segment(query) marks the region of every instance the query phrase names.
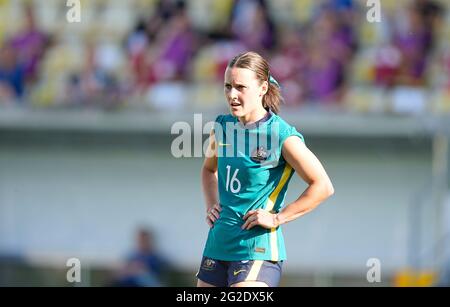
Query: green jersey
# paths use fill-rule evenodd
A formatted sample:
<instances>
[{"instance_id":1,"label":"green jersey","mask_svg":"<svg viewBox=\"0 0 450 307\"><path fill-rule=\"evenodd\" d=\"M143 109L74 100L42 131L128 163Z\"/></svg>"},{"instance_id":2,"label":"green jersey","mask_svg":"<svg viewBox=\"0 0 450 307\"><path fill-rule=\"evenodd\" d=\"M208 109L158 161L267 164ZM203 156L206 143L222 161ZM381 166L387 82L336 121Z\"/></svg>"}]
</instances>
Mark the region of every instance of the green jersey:
<instances>
[{"instance_id":1,"label":"green jersey","mask_svg":"<svg viewBox=\"0 0 450 307\"><path fill-rule=\"evenodd\" d=\"M256 226L247 231L240 228L246 222L242 219L249 210L263 209L275 213L279 212L283 206L288 184L294 172L292 168L284 159L281 152L283 142L290 136L297 136L304 142L303 136L277 115L270 112L264 119L256 123L244 126L233 115L222 115L217 117L214 128L216 145L218 152L218 183L219 199L222 210L219 218L209 232L203 255L214 259L228 261L251 260L264 260L279 261L287 259L281 228L266 229L260 226Z\"/></svg>"}]
</instances>

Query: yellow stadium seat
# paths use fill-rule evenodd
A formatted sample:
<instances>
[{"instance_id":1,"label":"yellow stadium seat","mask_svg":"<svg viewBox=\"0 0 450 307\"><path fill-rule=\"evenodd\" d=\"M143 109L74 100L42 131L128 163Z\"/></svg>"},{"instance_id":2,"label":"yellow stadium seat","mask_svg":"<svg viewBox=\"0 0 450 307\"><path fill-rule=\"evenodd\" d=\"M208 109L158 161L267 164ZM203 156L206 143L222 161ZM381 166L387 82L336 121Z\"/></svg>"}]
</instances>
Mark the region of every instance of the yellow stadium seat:
<instances>
[{"instance_id":1,"label":"yellow stadium seat","mask_svg":"<svg viewBox=\"0 0 450 307\"><path fill-rule=\"evenodd\" d=\"M429 287L434 285L437 281L437 272L430 270L421 270L405 269L398 272L394 275L393 284L396 287Z\"/></svg>"}]
</instances>

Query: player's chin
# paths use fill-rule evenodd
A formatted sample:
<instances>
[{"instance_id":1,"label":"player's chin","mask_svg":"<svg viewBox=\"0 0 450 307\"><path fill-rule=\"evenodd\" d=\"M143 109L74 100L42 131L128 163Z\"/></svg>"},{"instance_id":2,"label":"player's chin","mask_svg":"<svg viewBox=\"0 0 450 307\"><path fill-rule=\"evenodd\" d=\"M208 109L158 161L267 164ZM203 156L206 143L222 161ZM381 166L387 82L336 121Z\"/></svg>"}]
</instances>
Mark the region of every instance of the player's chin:
<instances>
[{"instance_id":1,"label":"player's chin","mask_svg":"<svg viewBox=\"0 0 450 307\"><path fill-rule=\"evenodd\" d=\"M236 107L230 106L230 112L233 116L238 117L242 116L244 112L243 111L241 107Z\"/></svg>"}]
</instances>

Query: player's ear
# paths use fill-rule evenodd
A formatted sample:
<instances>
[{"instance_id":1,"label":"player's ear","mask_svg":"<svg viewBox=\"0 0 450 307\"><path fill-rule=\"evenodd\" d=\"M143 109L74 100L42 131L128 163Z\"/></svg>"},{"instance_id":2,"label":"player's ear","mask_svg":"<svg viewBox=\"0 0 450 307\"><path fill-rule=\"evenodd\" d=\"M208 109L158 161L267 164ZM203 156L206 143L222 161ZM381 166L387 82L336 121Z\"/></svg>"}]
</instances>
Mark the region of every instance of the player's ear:
<instances>
[{"instance_id":1,"label":"player's ear","mask_svg":"<svg viewBox=\"0 0 450 307\"><path fill-rule=\"evenodd\" d=\"M268 91L269 85L267 81L263 81L262 85L261 86L261 94L259 95L264 96Z\"/></svg>"}]
</instances>

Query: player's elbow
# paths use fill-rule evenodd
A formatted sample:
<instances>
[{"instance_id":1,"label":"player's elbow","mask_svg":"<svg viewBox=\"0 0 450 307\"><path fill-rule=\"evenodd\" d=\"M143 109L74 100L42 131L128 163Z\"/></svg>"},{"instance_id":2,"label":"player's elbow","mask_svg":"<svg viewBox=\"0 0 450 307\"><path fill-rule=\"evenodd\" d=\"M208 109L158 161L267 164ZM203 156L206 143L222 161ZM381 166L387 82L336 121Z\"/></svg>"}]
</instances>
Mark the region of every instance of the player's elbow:
<instances>
[{"instance_id":1,"label":"player's elbow","mask_svg":"<svg viewBox=\"0 0 450 307\"><path fill-rule=\"evenodd\" d=\"M330 181L327 187L327 191L328 193L327 197L331 197L335 192L334 187Z\"/></svg>"},{"instance_id":2,"label":"player's elbow","mask_svg":"<svg viewBox=\"0 0 450 307\"><path fill-rule=\"evenodd\" d=\"M320 184L321 198L324 200L330 197L334 194L335 191L333 186L330 180L327 177L327 179L322 181Z\"/></svg>"}]
</instances>

